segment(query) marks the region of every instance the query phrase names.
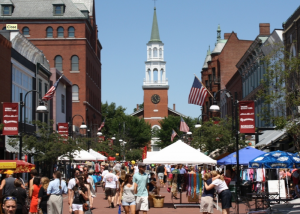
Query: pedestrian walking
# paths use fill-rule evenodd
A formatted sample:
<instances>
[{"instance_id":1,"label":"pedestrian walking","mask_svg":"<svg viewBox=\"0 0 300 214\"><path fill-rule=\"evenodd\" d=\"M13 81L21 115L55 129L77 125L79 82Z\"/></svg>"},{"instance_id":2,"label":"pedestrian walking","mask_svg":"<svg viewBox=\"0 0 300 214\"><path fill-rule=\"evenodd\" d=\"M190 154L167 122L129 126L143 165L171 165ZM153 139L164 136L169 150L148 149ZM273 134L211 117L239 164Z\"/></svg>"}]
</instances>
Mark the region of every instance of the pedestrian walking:
<instances>
[{"instance_id":1,"label":"pedestrian walking","mask_svg":"<svg viewBox=\"0 0 300 214\"><path fill-rule=\"evenodd\" d=\"M4 199L7 196L11 196L12 191L15 189L14 183L15 179L13 176L14 171L10 170L8 170L6 171L7 175L6 173L6 178L2 180L0 188L0 192L2 189L2 193Z\"/></svg>"},{"instance_id":2,"label":"pedestrian walking","mask_svg":"<svg viewBox=\"0 0 300 214\"><path fill-rule=\"evenodd\" d=\"M110 168L108 169L109 173L105 175L104 179L103 177L103 181L104 183L106 196L108 197L108 201L109 207L114 208L114 200L116 193L118 181L117 176L112 173L114 169Z\"/></svg>"},{"instance_id":3,"label":"pedestrian walking","mask_svg":"<svg viewBox=\"0 0 300 214\"><path fill-rule=\"evenodd\" d=\"M138 214L139 211L143 211L144 214L146 214L149 209L148 202L148 190L147 190L149 187L149 178L147 174L145 172L145 164L141 162L138 166L139 172L134 174L133 179L133 183L137 184L136 185L136 192L137 192L135 196L136 196L136 214Z\"/></svg>"},{"instance_id":4,"label":"pedestrian walking","mask_svg":"<svg viewBox=\"0 0 300 214\"><path fill-rule=\"evenodd\" d=\"M29 212L29 213L33 214L37 214L38 212L38 196L41 186L40 187L41 179L42 178L35 176L33 180L33 185L31 189L31 193L30 191L29 195L31 199L30 207Z\"/></svg>"},{"instance_id":5,"label":"pedestrian walking","mask_svg":"<svg viewBox=\"0 0 300 214\"><path fill-rule=\"evenodd\" d=\"M76 184L76 177L79 176L80 172L81 171L77 168L76 167L73 171L73 175L72 179L69 180L68 185L68 205L71 206L71 197L73 189L73 188ZM69 213L72 214L72 212Z\"/></svg>"},{"instance_id":6,"label":"pedestrian walking","mask_svg":"<svg viewBox=\"0 0 300 214\"><path fill-rule=\"evenodd\" d=\"M105 165L104 170L102 173L102 177L104 180L105 175L109 173L108 170L108 166L106 166ZM105 191L105 185L103 181L102 183L102 188L105 193L105 200L109 199L108 198L108 197Z\"/></svg>"},{"instance_id":7,"label":"pedestrian walking","mask_svg":"<svg viewBox=\"0 0 300 214\"><path fill-rule=\"evenodd\" d=\"M224 214L228 214L230 213L229 210L231 206L232 195L229 189L228 188L223 176L220 176L220 178L218 178L212 181L213 182L209 185L205 182L204 182L206 191L207 190L210 190L214 188L215 188L221 200L222 206L222 213ZM211 172L212 178L219 176L219 175L216 170Z\"/></svg>"},{"instance_id":8,"label":"pedestrian walking","mask_svg":"<svg viewBox=\"0 0 300 214\"><path fill-rule=\"evenodd\" d=\"M96 188L94 180L92 176L94 172L93 168L92 170L91 168L88 172L88 176L87 178L89 185L90 183L91 195L90 207L92 210L93 206L93 202L95 197L96 197L95 186Z\"/></svg>"},{"instance_id":9,"label":"pedestrian walking","mask_svg":"<svg viewBox=\"0 0 300 214\"><path fill-rule=\"evenodd\" d=\"M36 169L34 169L30 171L30 176L31 178L29 182L29 194L31 191L33 190L31 190L33 186L33 182L34 178L35 177L39 174L38 173Z\"/></svg>"},{"instance_id":10,"label":"pedestrian walking","mask_svg":"<svg viewBox=\"0 0 300 214\"><path fill-rule=\"evenodd\" d=\"M42 177L41 180L41 185L42 185L39 192L38 197L38 205L39 203L38 209L41 209L43 214L47 214L47 203L49 199L50 196L47 193L47 189L49 185L50 181L48 177Z\"/></svg>"},{"instance_id":11,"label":"pedestrian walking","mask_svg":"<svg viewBox=\"0 0 300 214\"><path fill-rule=\"evenodd\" d=\"M95 196L95 191L92 185L91 185L88 173L88 167L86 166L84 167L83 168L83 174L85 186L87 187L88 191L88 200L85 202L88 204L89 208L89 210L93 208L92 205L93 205L92 203L93 199L92 197L93 193Z\"/></svg>"},{"instance_id":12,"label":"pedestrian walking","mask_svg":"<svg viewBox=\"0 0 300 214\"><path fill-rule=\"evenodd\" d=\"M17 179L15 179L14 184L15 188L12 192L11 196L15 197L17 201L17 205L16 214L24 214L25 211L28 212L26 205L26 201L27 197L26 190L21 186L23 185L21 180Z\"/></svg>"},{"instance_id":13,"label":"pedestrian walking","mask_svg":"<svg viewBox=\"0 0 300 214\"><path fill-rule=\"evenodd\" d=\"M59 171L57 171L53 173L53 176L54 180L50 182L48 187L47 190L47 194L50 195L49 199L47 203L47 213L52 214L62 214L63 206L63 201L62 194L67 194L68 190L65 181L64 181L61 180L61 172Z\"/></svg>"},{"instance_id":14,"label":"pedestrian walking","mask_svg":"<svg viewBox=\"0 0 300 214\"><path fill-rule=\"evenodd\" d=\"M116 191L115 199L114 204L116 204L118 207L121 203L120 192L120 181L119 183L120 175L120 171L116 170L115 169L115 174L117 178L118 181Z\"/></svg>"},{"instance_id":15,"label":"pedestrian walking","mask_svg":"<svg viewBox=\"0 0 300 214\"><path fill-rule=\"evenodd\" d=\"M132 174L126 174L124 181L121 185L120 198L122 198L122 205L124 209L126 214L130 214L129 213L130 210L131 214L135 214L136 209L135 194L134 192L138 185L133 183L133 178Z\"/></svg>"},{"instance_id":16,"label":"pedestrian walking","mask_svg":"<svg viewBox=\"0 0 300 214\"><path fill-rule=\"evenodd\" d=\"M204 189L201 197L200 212L202 212L204 214L213 213L213 205L214 189L208 190L205 187ZM205 174L203 179L206 184L209 185L212 183L212 180L210 172L209 172Z\"/></svg>"},{"instance_id":17,"label":"pedestrian walking","mask_svg":"<svg viewBox=\"0 0 300 214\"><path fill-rule=\"evenodd\" d=\"M83 208L83 204L88 200L88 190L84 182L84 177L82 176L78 176L75 180L76 184L73 188L71 194L70 208L70 212L74 211L74 214L84 214Z\"/></svg>"},{"instance_id":18,"label":"pedestrian walking","mask_svg":"<svg viewBox=\"0 0 300 214\"><path fill-rule=\"evenodd\" d=\"M164 185L164 175L165 169L163 165L159 164L158 165L158 166L156 170L157 175L160 183L160 187L163 187Z\"/></svg>"},{"instance_id":19,"label":"pedestrian walking","mask_svg":"<svg viewBox=\"0 0 300 214\"><path fill-rule=\"evenodd\" d=\"M151 172L150 174L149 187L149 192L152 192L156 194L157 195L159 195L160 189L161 188L157 186L156 177L155 179L155 174Z\"/></svg>"},{"instance_id":20,"label":"pedestrian walking","mask_svg":"<svg viewBox=\"0 0 300 214\"><path fill-rule=\"evenodd\" d=\"M17 198L12 196L7 196L3 198L3 205L2 207L4 211L4 214L16 214L17 206Z\"/></svg>"}]
</instances>

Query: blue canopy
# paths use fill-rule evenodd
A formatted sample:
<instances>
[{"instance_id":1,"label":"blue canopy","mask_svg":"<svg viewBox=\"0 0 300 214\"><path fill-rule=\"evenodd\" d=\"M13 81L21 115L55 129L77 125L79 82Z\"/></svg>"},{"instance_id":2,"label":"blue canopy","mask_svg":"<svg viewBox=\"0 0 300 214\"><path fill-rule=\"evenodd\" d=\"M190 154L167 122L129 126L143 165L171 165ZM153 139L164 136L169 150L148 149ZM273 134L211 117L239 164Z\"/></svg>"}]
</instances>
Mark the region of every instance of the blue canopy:
<instances>
[{"instance_id":1,"label":"blue canopy","mask_svg":"<svg viewBox=\"0 0 300 214\"><path fill-rule=\"evenodd\" d=\"M260 155L265 154L265 152L256 149L252 147L249 146L245 148L239 150L239 164L242 165L248 165L251 160ZM236 152L235 152L217 161L217 164L220 165L235 165L236 163Z\"/></svg>"},{"instance_id":2,"label":"blue canopy","mask_svg":"<svg viewBox=\"0 0 300 214\"><path fill-rule=\"evenodd\" d=\"M263 168L261 167L268 168L293 168L294 163L297 169L298 168L300 167L300 157L292 153L280 151L278 150L279 151L275 151L260 155L249 162L249 168Z\"/></svg>"}]
</instances>

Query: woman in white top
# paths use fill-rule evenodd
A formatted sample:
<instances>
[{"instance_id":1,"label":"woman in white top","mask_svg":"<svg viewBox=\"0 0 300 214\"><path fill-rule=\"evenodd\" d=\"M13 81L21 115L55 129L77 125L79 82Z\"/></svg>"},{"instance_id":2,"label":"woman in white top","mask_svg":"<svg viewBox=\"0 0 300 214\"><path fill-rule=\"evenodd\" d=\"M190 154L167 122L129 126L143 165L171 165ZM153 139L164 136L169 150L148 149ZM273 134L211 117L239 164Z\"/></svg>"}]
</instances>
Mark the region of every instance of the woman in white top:
<instances>
[{"instance_id":1,"label":"woman in white top","mask_svg":"<svg viewBox=\"0 0 300 214\"><path fill-rule=\"evenodd\" d=\"M210 190L214 188L215 188L221 200L222 204L222 214L228 214L230 213L229 210L231 206L232 195L229 189L228 188L223 176L220 176L220 178L213 180L213 182L209 185L208 186L206 182L204 182L206 191L207 190ZM218 176L218 173L216 171L212 171L211 173L212 177L213 178Z\"/></svg>"}]
</instances>

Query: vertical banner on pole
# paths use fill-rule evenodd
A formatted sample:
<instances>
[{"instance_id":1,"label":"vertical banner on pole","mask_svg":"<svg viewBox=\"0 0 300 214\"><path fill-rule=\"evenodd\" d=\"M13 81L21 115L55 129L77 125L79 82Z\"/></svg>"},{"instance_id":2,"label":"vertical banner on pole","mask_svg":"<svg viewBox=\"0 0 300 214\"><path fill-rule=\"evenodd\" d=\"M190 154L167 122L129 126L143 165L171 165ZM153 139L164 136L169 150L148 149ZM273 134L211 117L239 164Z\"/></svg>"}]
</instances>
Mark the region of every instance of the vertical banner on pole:
<instances>
[{"instance_id":1,"label":"vertical banner on pole","mask_svg":"<svg viewBox=\"0 0 300 214\"><path fill-rule=\"evenodd\" d=\"M2 134L5 135L18 135L19 131L18 130L18 103L3 103L3 122L4 126Z\"/></svg>"},{"instance_id":2,"label":"vertical banner on pole","mask_svg":"<svg viewBox=\"0 0 300 214\"><path fill-rule=\"evenodd\" d=\"M255 133L255 105L254 101L240 101L239 104L239 111L240 129L240 133Z\"/></svg>"},{"instance_id":3,"label":"vertical banner on pole","mask_svg":"<svg viewBox=\"0 0 300 214\"><path fill-rule=\"evenodd\" d=\"M68 123L58 123L58 132L61 136L62 137L66 139L68 139L68 130L69 128Z\"/></svg>"}]
</instances>

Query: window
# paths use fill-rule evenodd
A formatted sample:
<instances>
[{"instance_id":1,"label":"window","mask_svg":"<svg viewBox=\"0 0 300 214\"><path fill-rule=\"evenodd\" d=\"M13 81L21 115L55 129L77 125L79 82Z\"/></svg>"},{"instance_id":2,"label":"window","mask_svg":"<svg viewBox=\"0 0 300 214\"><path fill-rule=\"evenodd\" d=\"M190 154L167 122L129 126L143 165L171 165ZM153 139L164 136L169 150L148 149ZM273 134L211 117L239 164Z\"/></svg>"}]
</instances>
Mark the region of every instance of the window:
<instances>
[{"instance_id":1,"label":"window","mask_svg":"<svg viewBox=\"0 0 300 214\"><path fill-rule=\"evenodd\" d=\"M62 57L58 55L58 56L55 57L55 68L60 71L62 71Z\"/></svg>"},{"instance_id":2,"label":"window","mask_svg":"<svg viewBox=\"0 0 300 214\"><path fill-rule=\"evenodd\" d=\"M75 101L79 100L79 89L77 85L73 85L72 88L72 100Z\"/></svg>"},{"instance_id":3,"label":"window","mask_svg":"<svg viewBox=\"0 0 300 214\"><path fill-rule=\"evenodd\" d=\"M12 6L7 5L3 5L2 8L2 15L4 16L8 16L12 15Z\"/></svg>"},{"instance_id":4,"label":"window","mask_svg":"<svg viewBox=\"0 0 300 214\"><path fill-rule=\"evenodd\" d=\"M157 48L154 48L153 51L153 57L157 57Z\"/></svg>"},{"instance_id":5,"label":"window","mask_svg":"<svg viewBox=\"0 0 300 214\"><path fill-rule=\"evenodd\" d=\"M45 82L44 87L44 93L46 94L48 91L48 86Z\"/></svg>"},{"instance_id":6,"label":"window","mask_svg":"<svg viewBox=\"0 0 300 214\"><path fill-rule=\"evenodd\" d=\"M76 56L72 56L71 61L71 70L74 71L79 71L79 61L78 56L74 55Z\"/></svg>"},{"instance_id":7,"label":"window","mask_svg":"<svg viewBox=\"0 0 300 214\"><path fill-rule=\"evenodd\" d=\"M152 54L151 53L151 48L149 48L148 53L150 59L151 57Z\"/></svg>"},{"instance_id":8,"label":"window","mask_svg":"<svg viewBox=\"0 0 300 214\"><path fill-rule=\"evenodd\" d=\"M19 102L20 100L20 93L23 93L23 101L25 97L25 94L29 91L33 89L32 77L27 74L21 72L21 70L20 70L14 66L12 68L12 102ZM28 123L32 121L32 94L34 93L29 93L26 98L26 104L25 108L26 114L26 122Z\"/></svg>"},{"instance_id":9,"label":"window","mask_svg":"<svg viewBox=\"0 0 300 214\"><path fill-rule=\"evenodd\" d=\"M74 27L69 27L68 30L68 37L75 37L75 31Z\"/></svg>"},{"instance_id":10,"label":"window","mask_svg":"<svg viewBox=\"0 0 300 214\"><path fill-rule=\"evenodd\" d=\"M64 31L63 27L58 27L57 32L57 36L60 37L64 37Z\"/></svg>"},{"instance_id":11,"label":"window","mask_svg":"<svg viewBox=\"0 0 300 214\"><path fill-rule=\"evenodd\" d=\"M53 36L53 28L51 27L47 27L46 31L47 35L46 34L47 38L52 38Z\"/></svg>"},{"instance_id":12,"label":"window","mask_svg":"<svg viewBox=\"0 0 300 214\"><path fill-rule=\"evenodd\" d=\"M65 97L62 93L61 95L61 112L64 113L65 113Z\"/></svg>"},{"instance_id":13,"label":"window","mask_svg":"<svg viewBox=\"0 0 300 214\"><path fill-rule=\"evenodd\" d=\"M162 49L160 47L159 52L159 57L162 58Z\"/></svg>"},{"instance_id":14,"label":"window","mask_svg":"<svg viewBox=\"0 0 300 214\"><path fill-rule=\"evenodd\" d=\"M28 27L24 27L23 30L23 35L29 35L29 28Z\"/></svg>"},{"instance_id":15,"label":"window","mask_svg":"<svg viewBox=\"0 0 300 214\"><path fill-rule=\"evenodd\" d=\"M63 15L64 11L64 5L54 5L53 11L54 15L59 15L57 16Z\"/></svg>"},{"instance_id":16,"label":"window","mask_svg":"<svg viewBox=\"0 0 300 214\"><path fill-rule=\"evenodd\" d=\"M42 99L42 81L40 78L39 81L38 87L39 91L38 90L39 94L39 99Z\"/></svg>"}]
</instances>

